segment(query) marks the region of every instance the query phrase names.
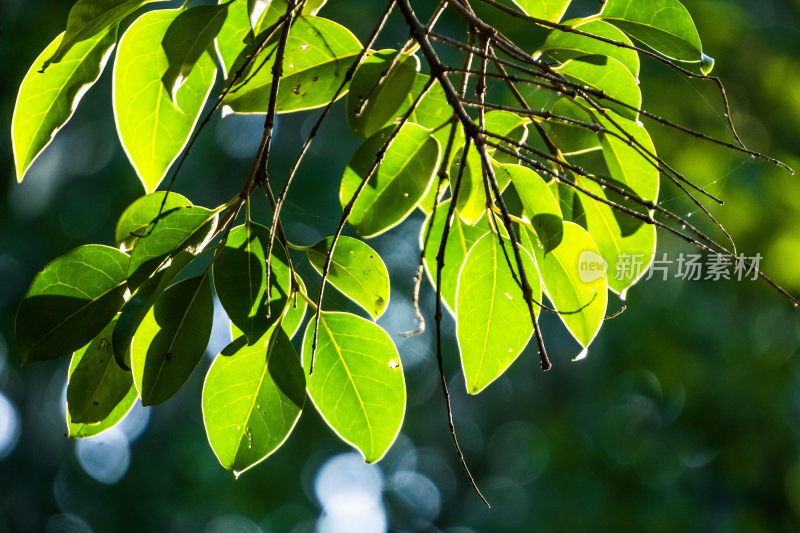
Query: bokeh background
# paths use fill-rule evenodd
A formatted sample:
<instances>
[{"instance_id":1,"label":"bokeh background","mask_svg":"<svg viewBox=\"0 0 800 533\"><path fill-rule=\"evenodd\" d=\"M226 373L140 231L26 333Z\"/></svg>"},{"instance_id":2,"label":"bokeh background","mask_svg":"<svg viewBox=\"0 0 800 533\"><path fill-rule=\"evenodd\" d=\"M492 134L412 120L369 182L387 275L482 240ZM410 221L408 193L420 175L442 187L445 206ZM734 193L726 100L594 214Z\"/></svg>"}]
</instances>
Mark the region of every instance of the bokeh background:
<instances>
[{"instance_id":1,"label":"bokeh background","mask_svg":"<svg viewBox=\"0 0 800 533\"><path fill-rule=\"evenodd\" d=\"M275 455L237 480L220 467L206 441L199 403L204 370L226 341L220 312L207 358L181 393L164 405L146 409L137 406L121 425L92 440L72 441L64 437L65 360L21 368L13 337L15 308L36 272L49 260L84 242L112 243L116 217L142 190L118 143L110 110L110 67L86 97L74 118L36 163L23 185L15 183L9 133L16 89L32 60L63 28L71 2L48 0L3 0L0 21L0 371L0 532L101 532L112 531L222 532L524 531L794 531L800 524L800 313L761 282L653 280L638 284L628 295L626 312L606 324L583 362L569 362L578 351L556 319L542 319L555 369L542 375L533 350L528 349L503 377L478 397L467 397L458 365L453 323L446 319L446 357L456 421L466 456L493 509L486 510L464 480L450 443L439 389L431 331L405 340L397 334L416 327L410 301L421 215L371 242L389 264L393 284L390 310L378 321L396 340L407 372L408 408L402 433L383 462L367 466L329 431L313 409L307 409L290 439ZM800 3L796 0L685 0L697 23L706 51L717 59L716 72L725 81L741 136L752 146L800 168ZM652 125L650 129L661 155L727 202L714 211L737 238L741 251L766 256L762 266L797 296L800 292L800 193L799 180L776 168ZM337 191L341 173L358 140L346 129L341 102L314 147L284 212L289 239L305 245L333 232L340 213ZM221 204L239 189L260 136L260 118L231 116L212 120L175 187L201 206ZM719 136L728 136L714 85L687 79L645 60L642 75L645 104L656 113ZM279 187L316 114L281 116L270 175ZM321 14L350 26L363 41L384 2L331 0ZM684 215L694 211L675 190L665 186L661 203ZM397 14L380 45L398 48L406 36ZM674 255L690 249L661 233L658 250ZM425 283L422 298L430 325L433 293ZM598 1L575 2L573 13L591 13ZM443 27L458 30L458 19L447 17ZM330 306L348 305L330 291ZM303 263L309 286L317 281ZM423 14L434 2L417 2ZM539 34L522 32L534 45Z\"/></svg>"}]
</instances>

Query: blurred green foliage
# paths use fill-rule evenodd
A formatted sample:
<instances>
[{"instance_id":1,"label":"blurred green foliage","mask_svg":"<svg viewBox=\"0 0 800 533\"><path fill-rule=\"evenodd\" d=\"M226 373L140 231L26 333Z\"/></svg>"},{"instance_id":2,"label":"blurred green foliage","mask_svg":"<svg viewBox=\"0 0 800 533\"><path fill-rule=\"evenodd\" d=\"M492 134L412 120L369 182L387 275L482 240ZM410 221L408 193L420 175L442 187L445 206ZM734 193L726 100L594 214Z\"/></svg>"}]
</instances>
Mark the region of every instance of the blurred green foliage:
<instances>
[{"instance_id":1,"label":"blurred green foliage","mask_svg":"<svg viewBox=\"0 0 800 533\"><path fill-rule=\"evenodd\" d=\"M504 376L478 397L466 397L451 321L446 321L447 359L456 420L468 461L493 508L487 511L465 482L450 443L437 380L431 332L404 340L396 334L415 328L410 302L420 215L370 243L389 262L393 291L389 309L380 322L395 338L407 371L409 407L400 440L368 478L356 467L351 479L379 479L376 505L386 510L385 525L395 531L794 531L800 522L800 367L796 360L800 336L799 313L761 282L647 281L628 294L627 311L604 327L585 361L570 363L577 350L555 317L542 315L555 370L542 375L532 346ZM286 446L237 481L220 467L206 441L199 406L202 370L174 400L152 409L145 433L129 442L135 427L95 448L66 439L62 404L67 360L21 369L11 333L17 304L36 271L50 259L86 242L113 243L113 221L142 190L119 147L110 113L110 72L106 72L61 136L35 164L23 185L15 184L8 127L18 84L35 55L62 29L70 3L35 0L5 0L0 17L0 62L4 67L0 97L0 164L4 170L0 188L0 429L16 425L16 443L11 452L0 450L0 531L259 531L328 531L321 507L320 468L328 458L347 451L312 410L305 412ZM800 61L800 3L795 0L686 0L708 53L717 59L715 73L725 81L741 136L752 147L800 168ZM655 126L650 128L660 155L727 202L713 211L736 237L741 252L765 255L763 267L795 294L800 293L800 184L784 171ZM341 101L335 119L326 124L287 205L285 226L291 240L310 245L336 227L338 180L358 140L348 132ZM261 119L231 118L213 119L175 188L198 204L215 204L235 193L247 171ZM711 84L687 80L653 62L643 61L641 78L647 109L678 122L725 138L727 134L718 95ZM312 113L281 116L271 177L278 186L310 125ZM365 35L383 3L331 1L322 13ZM87 460L118 456L129 453L125 476L109 486ZM666 184L661 204L684 214L695 210ZM353 531L370 531L369 512L358 510L357 490L352 496ZM397 47L407 36L397 16L380 46ZM658 253L690 251L683 244L662 234ZM422 300L430 310L433 292L424 284ZM456 18L442 21L456 29Z\"/></svg>"}]
</instances>

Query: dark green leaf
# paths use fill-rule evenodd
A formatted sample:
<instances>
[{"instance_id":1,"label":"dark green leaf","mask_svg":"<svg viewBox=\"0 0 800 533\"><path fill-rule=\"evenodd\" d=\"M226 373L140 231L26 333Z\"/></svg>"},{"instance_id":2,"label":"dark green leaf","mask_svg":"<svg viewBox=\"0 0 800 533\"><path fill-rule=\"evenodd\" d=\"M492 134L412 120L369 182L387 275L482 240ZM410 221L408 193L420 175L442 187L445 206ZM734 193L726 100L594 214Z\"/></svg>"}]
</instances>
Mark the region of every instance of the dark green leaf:
<instances>
[{"instance_id":1,"label":"dark green leaf","mask_svg":"<svg viewBox=\"0 0 800 533\"><path fill-rule=\"evenodd\" d=\"M133 390L136 395L131 372L122 370L115 362L111 342L111 336L116 323L116 318L96 337L86 346L79 351L79 361L70 372L69 383L67 390L67 411L70 424L95 424L106 420L112 412Z\"/></svg>"},{"instance_id":2,"label":"dark green leaf","mask_svg":"<svg viewBox=\"0 0 800 533\"><path fill-rule=\"evenodd\" d=\"M54 52L63 38L63 33L58 37L37 57L20 85L12 120L12 140L17 179L20 183L29 167L71 117L84 95L96 81L102 72L116 42L116 26L109 30L84 41L72 48L64 56L62 61L41 72L44 59Z\"/></svg>"},{"instance_id":3,"label":"dark green leaf","mask_svg":"<svg viewBox=\"0 0 800 533\"><path fill-rule=\"evenodd\" d=\"M398 434L405 414L406 391L402 367L398 353L388 334L373 322L348 313L321 312L318 342L313 373L307 380L308 393L321 416L339 437L360 451L367 463L374 463L382 458ZM315 320L308 323L304 338L302 356L303 365L307 375L310 368L312 343Z\"/></svg>"},{"instance_id":4,"label":"dark green leaf","mask_svg":"<svg viewBox=\"0 0 800 533\"><path fill-rule=\"evenodd\" d=\"M126 287L126 269L129 257L118 250L107 246L87 245L75 249L49 263L34 279L20 306L16 319L16 339L24 362L29 362L53 359L65 356L89 343L113 318L123 304Z\"/></svg>"},{"instance_id":5,"label":"dark green leaf","mask_svg":"<svg viewBox=\"0 0 800 533\"><path fill-rule=\"evenodd\" d=\"M209 369L203 389L202 398L203 419L209 442L220 463L237 476L265 459L283 444L296 424L305 402L305 377L296 352L285 332L280 328L275 334L272 327L261 341L251 346L243 346L229 357L218 356Z\"/></svg>"},{"instance_id":6,"label":"dark green leaf","mask_svg":"<svg viewBox=\"0 0 800 533\"><path fill-rule=\"evenodd\" d=\"M376 320L383 312L388 304L390 293L389 274L380 256L371 248L362 241L342 235L338 241L329 267L328 281L346 296L361 306ZM333 237L327 237L308 249L307 254L310 262L320 274L323 270Z\"/></svg>"},{"instance_id":7,"label":"dark green leaf","mask_svg":"<svg viewBox=\"0 0 800 533\"><path fill-rule=\"evenodd\" d=\"M520 354L528 342L533 332L533 325L527 304L507 262L496 234L490 233L480 238L472 247L465 260L459 276L456 305L457 336L468 394L477 394L502 374ZM536 267L527 251L520 249L526 274L532 289L532 297L537 301L541 301L541 285ZM506 251L510 260L514 262L511 242L505 241ZM516 273L517 264L512 262Z\"/></svg>"},{"instance_id":8,"label":"dark green leaf","mask_svg":"<svg viewBox=\"0 0 800 533\"><path fill-rule=\"evenodd\" d=\"M440 163L440 148L438 142L426 128L407 122L389 145L379 166L372 175L353 206L349 221L363 237L373 237L399 224L410 214L429 188ZM340 189L340 201L342 206L347 205L369 172L394 128L390 126L371 137L358 148L345 170Z\"/></svg>"},{"instance_id":9,"label":"dark green leaf","mask_svg":"<svg viewBox=\"0 0 800 533\"><path fill-rule=\"evenodd\" d=\"M290 272L285 251L280 243L275 243L271 262L270 289L268 296L266 286L266 258L269 247L269 229L252 221L231 230L224 248L219 254L213 266L215 288L221 304L231 320L246 336L251 344L261 338L281 314L291 289Z\"/></svg>"},{"instance_id":10,"label":"dark green leaf","mask_svg":"<svg viewBox=\"0 0 800 533\"><path fill-rule=\"evenodd\" d=\"M166 401L182 387L204 355L210 337L213 313L213 300L209 276L205 275L184 280L168 288L150 309L136 332L132 343L131 364L135 384L144 405L148 406Z\"/></svg>"},{"instance_id":11,"label":"dark green leaf","mask_svg":"<svg viewBox=\"0 0 800 533\"><path fill-rule=\"evenodd\" d=\"M173 105L172 100L161 79L169 64L166 54L160 45L170 24L181 13L180 9L147 12L132 23L120 40L114 67L113 106L118 133L124 149L147 193L154 191L186 144L204 106L215 79L216 67L210 55L201 56L177 96L177 106Z\"/></svg>"},{"instance_id":12,"label":"dark green leaf","mask_svg":"<svg viewBox=\"0 0 800 533\"><path fill-rule=\"evenodd\" d=\"M347 98L347 117L350 128L358 136L363 139L369 138L389 123L413 86L420 66L418 58L412 54L405 55L389 70L399 51L385 50L373 54L360 64L354 75Z\"/></svg>"},{"instance_id":13,"label":"dark green leaf","mask_svg":"<svg viewBox=\"0 0 800 533\"><path fill-rule=\"evenodd\" d=\"M222 27L227 17L230 2L218 5L202 5L184 11L173 20L167 30L162 41L162 45L168 61L168 68L162 77L162 81L174 105L178 106L177 97L177 92L186 81L199 59L209 48Z\"/></svg>"}]
</instances>

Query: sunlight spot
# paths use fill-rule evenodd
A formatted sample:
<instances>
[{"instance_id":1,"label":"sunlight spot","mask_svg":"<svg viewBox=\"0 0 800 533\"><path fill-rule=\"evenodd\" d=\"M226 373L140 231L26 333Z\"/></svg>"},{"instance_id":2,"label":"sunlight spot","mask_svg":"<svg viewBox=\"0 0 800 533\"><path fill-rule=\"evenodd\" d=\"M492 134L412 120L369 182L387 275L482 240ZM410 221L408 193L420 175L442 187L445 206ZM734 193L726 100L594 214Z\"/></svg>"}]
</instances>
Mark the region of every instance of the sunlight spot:
<instances>
[{"instance_id":1,"label":"sunlight spot","mask_svg":"<svg viewBox=\"0 0 800 533\"><path fill-rule=\"evenodd\" d=\"M3 459L11 453L16 445L19 435L19 417L12 403L8 400L6 396L0 393L0 459Z\"/></svg>"},{"instance_id":2,"label":"sunlight spot","mask_svg":"<svg viewBox=\"0 0 800 533\"><path fill-rule=\"evenodd\" d=\"M575 362L583 360L588 356L588 348L584 348L576 357L571 360Z\"/></svg>"},{"instance_id":3,"label":"sunlight spot","mask_svg":"<svg viewBox=\"0 0 800 533\"><path fill-rule=\"evenodd\" d=\"M314 482L314 491L324 511L317 522L317 531L323 533L357 533L385 532L387 528L387 516L382 503L383 477L380 468L375 465L364 463L362 458L356 453L343 453L328 459L319 470Z\"/></svg>"},{"instance_id":4,"label":"sunlight spot","mask_svg":"<svg viewBox=\"0 0 800 533\"><path fill-rule=\"evenodd\" d=\"M86 473L100 483L111 485L120 481L126 473L130 463L130 451L127 437L118 427L114 427L94 437L78 440L74 449L79 463Z\"/></svg>"},{"instance_id":5,"label":"sunlight spot","mask_svg":"<svg viewBox=\"0 0 800 533\"><path fill-rule=\"evenodd\" d=\"M391 369L395 369L399 367L399 363L394 359L391 359L389 362L389 366Z\"/></svg>"},{"instance_id":6,"label":"sunlight spot","mask_svg":"<svg viewBox=\"0 0 800 533\"><path fill-rule=\"evenodd\" d=\"M513 297L507 292L505 292L505 296L510 300L513 300Z\"/></svg>"},{"instance_id":7,"label":"sunlight spot","mask_svg":"<svg viewBox=\"0 0 800 533\"><path fill-rule=\"evenodd\" d=\"M300 46L301 50L305 51L308 50L310 45L308 44L304 44Z\"/></svg>"}]
</instances>

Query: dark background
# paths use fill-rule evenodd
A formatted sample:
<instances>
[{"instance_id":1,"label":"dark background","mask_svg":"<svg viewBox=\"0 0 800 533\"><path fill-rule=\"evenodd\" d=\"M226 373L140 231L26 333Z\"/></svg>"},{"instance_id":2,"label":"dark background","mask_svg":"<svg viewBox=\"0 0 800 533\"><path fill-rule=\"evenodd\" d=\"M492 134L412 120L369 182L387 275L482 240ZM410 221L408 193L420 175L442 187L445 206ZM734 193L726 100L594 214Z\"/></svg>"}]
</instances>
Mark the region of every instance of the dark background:
<instances>
[{"instance_id":1,"label":"dark background","mask_svg":"<svg viewBox=\"0 0 800 533\"><path fill-rule=\"evenodd\" d=\"M473 531L796 531L800 509L800 368L800 314L762 282L643 281L628 294L628 311L605 325L584 362L570 363L577 350L557 321L545 316L544 327L555 369L542 375L533 349L528 349L504 376L478 397L466 397L450 320L446 356L457 424L466 456L493 508L487 511L464 481L449 440L429 332L404 340L397 333L415 328L410 300L421 215L369 243L386 259L392 274L392 303L379 323L395 337L405 366L410 399L401 436L379 466L367 466L330 432L313 409L307 409L290 439L274 456L236 480L220 467L206 441L199 404L203 376L210 357L176 398L152 409L137 408L119 428L80 443L64 438L64 390L68 360L21 367L13 338L13 317L20 299L39 267L67 250L87 242L112 243L115 218L142 190L118 143L110 109L110 67L84 100L80 110L17 186L8 134L17 87L32 60L63 29L70 4L62 1L4 0L0 17L0 172L0 531L168 531L173 532L438 531L465 533ZM685 1L730 96L740 134L752 146L800 168L800 29L800 2L793 0ZM796 178L768 165L648 124L660 154L693 179L725 199L726 207L713 209L747 254L764 254L763 268L795 294L800 294L800 187ZM358 140L346 129L341 101L311 152L284 212L289 239L305 245L333 232L340 213L337 191L342 171ZM175 186L199 205L219 205L241 187L260 134L260 117L213 119ZM659 65L643 60L642 83L646 107L683 124L726 137L719 96L711 84L687 80ZM279 187L316 113L281 116L270 171ZM384 2L331 0L320 14L349 26L363 41ZM674 189L664 186L660 203L684 215L694 211ZM398 48L406 36L396 13L381 46ZM659 234L659 250L675 255L691 250L665 234ZM430 324L433 294L425 283L422 298ZM208 352L215 355L226 340L218 328ZM457 19L447 17L442 27L459 30ZM598 9L598 2L586 1L583 14ZM330 306L345 305L341 298L331 295ZM535 45L538 34L519 31Z\"/></svg>"}]
</instances>

